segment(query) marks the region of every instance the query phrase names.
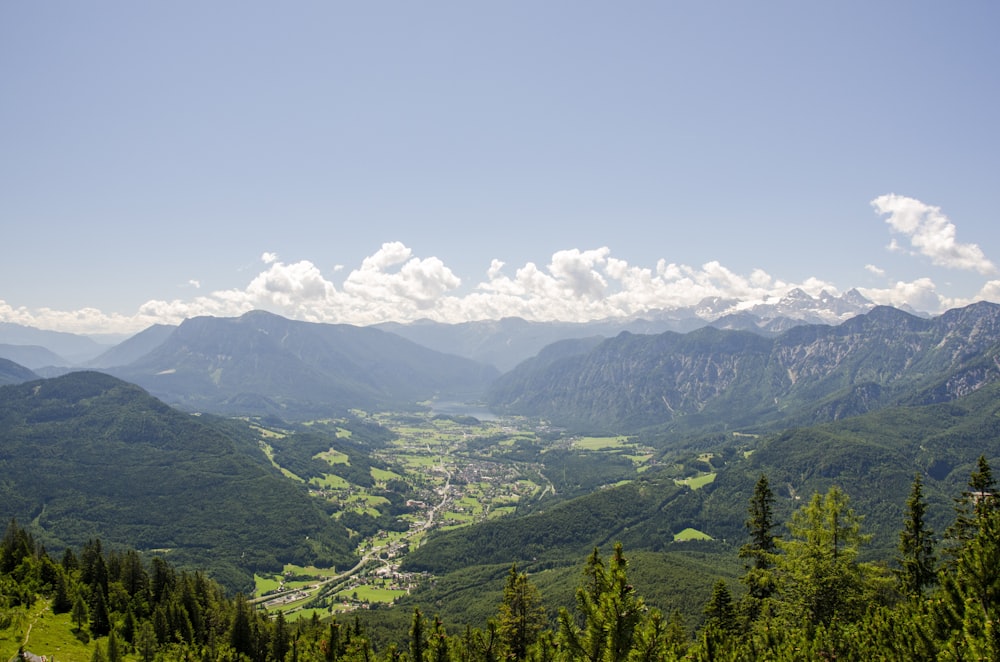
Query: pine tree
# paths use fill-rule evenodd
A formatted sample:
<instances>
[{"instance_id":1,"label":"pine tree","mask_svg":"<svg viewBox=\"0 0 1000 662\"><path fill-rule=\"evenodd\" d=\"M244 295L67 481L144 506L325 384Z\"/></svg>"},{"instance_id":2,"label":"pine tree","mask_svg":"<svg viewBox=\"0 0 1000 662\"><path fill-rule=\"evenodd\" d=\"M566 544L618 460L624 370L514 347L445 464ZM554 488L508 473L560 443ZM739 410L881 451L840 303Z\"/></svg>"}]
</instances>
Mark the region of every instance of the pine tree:
<instances>
[{"instance_id":1,"label":"pine tree","mask_svg":"<svg viewBox=\"0 0 1000 662\"><path fill-rule=\"evenodd\" d=\"M907 511L903 529L900 533L898 563L900 567L896 573L902 592L907 595L918 596L922 594L925 588L931 586L936 580L936 560L934 552L933 532L924 521L927 506L922 493L922 483L919 473L914 478L910 496L906 503Z\"/></svg>"},{"instance_id":2,"label":"pine tree","mask_svg":"<svg viewBox=\"0 0 1000 662\"><path fill-rule=\"evenodd\" d=\"M88 609L81 595L77 594L74 600L71 610L71 620L76 626L77 632L81 631L83 626L89 619Z\"/></svg>"},{"instance_id":3,"label":"pine tree","mask_svg":"<svg viewBox=\"0 0 1000 662\"><path fill-rule=\"evenodd\" d=\"M52 603L52 611L56 614L70 612L73 607L73 601L71 597L68 584L69 580L65 571L60 568L56 575L55 584L55 590Z\"/></svg>"},{"instance_id":4,"label":"pine tree","mask_svg":"<svg viewBox=\"0 0 1000 662\"><path fill-rule=\"evenodd\" d=\"M720 579L714 584L711 598L704 610L707 626L712 626L724 632L735 632L737 624L735 612L730 591L724 580Z\"/></svg>"},{"instance_id":5,"label":"pine tree","mask_svg":"<svg viewBox=\"0 0 1000 662\"><path fill-rule=\"evenodd\" d=\"M836 617L851 620L863 610L862 600L864 581L861 568L856 559L860 545L871 538L860 533L861 518L849 508L847 496L837 487L832 487L824 496L816 492L808 504L795 512L789 525L791 539L775 541L785 553L776 557L777 588L790 620L816 625L829 623Z\"/></svg>"},{"instance_id":6,"label":"pine tree","mask_svg":"<svg viewBox=\"0 0 1000 662\"><path fill-rule=\"evenodd\" d=\"M290 647L290 638L283 612L279 610L274 621L271 642L271 656L275 661L283 662Z\"/></svg>"},{"instance_id":7,"label":"pine tree","mask_svg":"<svg viewBox=\"0 0 1000 662\"><path fill-rule=\"evenodd\" d=\"M143 662L152 662L156 653L158 645L154 628L151 622L147 620L142 622L138 629L136 637L136 649Z\"/></svg>"},{"instance_id":8,"label":"pine tree","mask_svg":"<svg viewBox=\"0 0 1000 662\"><path fill-rule=\"evenodd\" d=\"M764 601L773 595L775 588L773 571L774 557L777 551L776 538L773 532L774 524L772 511L774 499L767 477L762 474L755 485L754 492L748 507L748 518L745 525L749 532L749 541L740 548L739 556L748 562L747 570L741 581L747 588L747 592L741 602L741 611L747 622L752 622L759 617Z\"/></svg>"},{"instance_id":9,"label":"pine tree","mask_svg":"<svg viewBox=\"0 0 1000 662\"><path fill-rule=\"evenodd\" d=\"M424 630L424 623L422 615L418 607L414 611L409 634L409 642L410 658L411 662L423 662L425 657L426 645L426 636Z\"/></svg>"},{"instance_id":10,"label":"pine tree","mask_svg":"<svg viewBox=\"0 0 1000 662\"><path fill-rule=\"evenodd\" d=\"M122 662L123 655L115 628L111 628L108 635L107 646L107 658L108 662Z\"/></svg>"},{"instance_id":11,"label":"pine tree","mask_svg":"<svg viewBox=\"0 0 1000 662\"><path fill-rule=\"evenodd\" d=\"M93 634L98 637L107 635L111 627L110 615L104 593L98 587L93 590L90 605L90 629Z\"/></svg>"},{"instance_id":12,"label":"pine tree","mask_svg":"<svg viewBox=\"0 0 1000 662\"><path fill-rule=\"evenodd\" d=\"M627 564L620 542L615 546L609 566L605 567L597 548L590 556L585 569L585 585L577 590L577 608L584 621L583 629L578 628L567 610L563 609L559 617L559 632L560 646L569 660L586 660L608 662L620 662L627 659L632 649L637 629L644 625L648 615L643 599L637 596L627 577Z\"/></svg>"},{"instance_id":13,"label":"pine tree","mask_svg":"<svg viewBox=\"0 0 1000 662\"><path fill-rule=\"evenodd\" d=\"M508 659L521 660L527 659L529 649L548 622L538 589L528 578L526 573L517 573L516 563L510 568L503 593L503 599L499 611L499 632L502 644L507 653Z\"/></svg>"},{"instance_id":14,"label":"pine tree","mask_svg":"<svg viewBox=\"0 0 1000 662\"><path fill-rule=\"evenodd\" d=\"M251 621L250 608L244 595L241 593L236 596L234 607L235 611L230 632L230 644L235 651L246 655L252 658L255 651L255 643Z\"/></svg>"},{"instance_id":15,"label":"pine tree","mask_svg":"<svg viewBox=\"0 0 1000 662\"><path fill-rule=\"evenodd\" d=\"M431 662L449 662L450 657L449 644L448 638L443 623L439 617L435 616L429 639L428 651Z\"/></svg>"}]
</instances>

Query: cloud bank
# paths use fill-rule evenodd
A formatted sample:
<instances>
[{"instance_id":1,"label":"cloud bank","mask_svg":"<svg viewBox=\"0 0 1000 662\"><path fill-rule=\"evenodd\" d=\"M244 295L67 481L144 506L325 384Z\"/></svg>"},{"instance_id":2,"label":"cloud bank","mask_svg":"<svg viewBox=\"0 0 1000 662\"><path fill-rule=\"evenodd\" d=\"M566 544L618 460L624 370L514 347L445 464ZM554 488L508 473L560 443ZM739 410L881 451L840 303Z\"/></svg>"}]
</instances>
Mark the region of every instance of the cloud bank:
<instances>
[{"instance_id":1,"label":"cloud bank","mask_svg":"<svg viewBox=\"0 0 1000 662\"><path fill-rule=\"evenodd\" d=\"M996 274L997 269L976 244L962 244L956 241L956 227L941 211L939 207L928 205L916 199L894 194L881 195L872 201L872 205L880 215L888 214L886 221L893 231L907 238L913 253L928 257L934 265L956 269L976 271L984 275ZM894 239L889 248L895 250L904 250Z\"/></svg>"},{"instance_id":2,"label":"cloud bank","mask_svg":"<svg viewBox=\"0 0 1000 662\"><path fill-rule=\"evenodd\" d=\"M816 296L822 291L840 293L833 284L814 277L802 282L787 282L759 268L748 274L737 274L715 260L696 267L659 260L654 267L636 266L613 256L609 248L557 250L545 266L531 262L512 268L499 259L492 260L481 281L466 285L437 257L420 258L401 242L388 242L350 271L342 265L335 266L336 281L309 260L286 262L272 251L261 254L262 270L242 289L219 290L189 299L149 300L132 315L110 314L91 308L74 311L15 308L0 299L0 320L38 327L83 333L135 332L156 323L175 324L194 316L236 316L259 308L304 321L365 325L387 321L411 321L423 318L451 323L515 316L535 321L580 321L641 315L649 311L694 306L706 298L736 299L750 304L779 298L795 287ZM911 254L928 257L934 265L989 274L997 269L975 244L958 244L954 224L937 208L905 196L883 195L871 202L878 214L886 215L890 230L908 242ZM882 289L858 288L864 296L879 304L906 306L933 313L982 299L1000 301L1000 279L987 282L976 296L967 300L943 297L928 277L908 282L895 282ZM871 264L862 266L871 274L882 277L885 270Z\"/></svg>"}]
</instances>

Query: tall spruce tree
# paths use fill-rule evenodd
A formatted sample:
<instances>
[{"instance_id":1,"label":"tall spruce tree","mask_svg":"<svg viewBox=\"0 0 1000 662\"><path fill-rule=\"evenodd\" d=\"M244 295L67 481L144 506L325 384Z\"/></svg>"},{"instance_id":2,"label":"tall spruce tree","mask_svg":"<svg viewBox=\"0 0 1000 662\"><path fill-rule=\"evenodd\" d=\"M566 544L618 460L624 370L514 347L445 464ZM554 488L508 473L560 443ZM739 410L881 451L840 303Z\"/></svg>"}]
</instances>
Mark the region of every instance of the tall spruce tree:
<instances>
[{"instance_id":1,"label":"tall spruce tree","mask_svg":"<svg viewBox=\"0 0 1000 662\"><path fill-rule=\"evenodd\" d=\"M921 476L917 474L914 478L910 495L906 503L907 510L899 540L897 561L900 567L896 572L901 591L908 596L920 596L927 587L935 583L937 570L934 549L933 531L925 522L927 504L923 497Z\"/></svg>"},{"instance_id":2,"label":"tall spruce tree","mask_svg":"<svg viewBox=\"0 0 1000 662\"><path fill-rule=\"evenodd\" d=\"M774 532L773 509L774 498L766 475L762 474L755 485L754 492L748 506L748 516L745 525L749 532L749 540L739 549L739 555L747 563L746 572L740 581L748 588L740 603L740 611L747 622L752 622L759 617L764 601L771 597L776 589L773 572L774 559L777 549Z\"/></svg>"},{"instance_id":3,"label":"tall spruce tree","mask_svg":"<svg viewBox=\"0 0 1000 662\"><path fill-rule=\"evenodd\" d=\"M414 611L409 634L409 644L410 658L411 662L423 662L425 658L425 654L427 646L427 637L425 631L425 626L423 616L419 608L414 608Z\"/></svg>"},{"instance_id":4,"label":"tall spruce tree","mask_svg":"<svg viewBox=\"0 0 1000 662\"><path fill-rule=\"evenodd\" d=\"M503 597L499 610L499 636L508 659L519 660L527 659L529 649L535 642L548 622L538 589L529 579L526 573L519 573L515 564L510 568L503 592Z\"/></svg>"}]
</instances>

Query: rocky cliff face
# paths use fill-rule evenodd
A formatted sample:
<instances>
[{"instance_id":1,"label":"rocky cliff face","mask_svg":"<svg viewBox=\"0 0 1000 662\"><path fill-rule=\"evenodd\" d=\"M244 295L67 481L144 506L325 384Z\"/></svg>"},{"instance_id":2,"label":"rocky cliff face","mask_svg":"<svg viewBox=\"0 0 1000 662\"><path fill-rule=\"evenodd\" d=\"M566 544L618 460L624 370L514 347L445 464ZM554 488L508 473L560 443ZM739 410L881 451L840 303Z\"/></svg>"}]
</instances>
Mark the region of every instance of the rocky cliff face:
<instances>
[{"instance_id":1,"label":"rocky cliff face","mask_svg":"<svg viewBox=\"0 0 1000 662\"><path fill-rule=\"evenodd\" d=\"M491 405L507 412L548 417L557 422L622 430L686 421L694 427L759 424L765 422L805 423L842 418L893 404L923 404L959 398L1000 377L1000 305L981 303L929 320L883 306L838 325L799 325L771 339L747 332L705 328L686 334L670 333L642 336L625 333L605 341L592 350L539 366L530 361L499 379L491 393Z\"/></svg>"}]
</instances>

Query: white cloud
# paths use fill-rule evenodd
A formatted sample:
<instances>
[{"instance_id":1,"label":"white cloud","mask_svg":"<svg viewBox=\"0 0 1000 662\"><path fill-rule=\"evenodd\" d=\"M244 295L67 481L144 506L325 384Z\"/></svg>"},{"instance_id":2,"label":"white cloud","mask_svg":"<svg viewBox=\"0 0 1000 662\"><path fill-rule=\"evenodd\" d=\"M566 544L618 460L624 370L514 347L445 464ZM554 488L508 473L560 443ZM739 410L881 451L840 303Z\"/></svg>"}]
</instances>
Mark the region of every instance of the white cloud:
<instances>
[{"instance_id":1,"label":"white cloud","mask_svg":"<svg viewBox=\"0 0 1000 662\"><path fill-rule=\"evenodd\" d=\"M462 281L437 257L418 258L401 242L389 242L344 275L337 267L327 276L310 260L284 263L273 253L262 254L265 267L242 288L212 291L187 299L147 301L133 315L109 314L90 308L74 311L15 308L0 300L0 320L38 327L85 333L138 331L155 323L178 323L193 316L237 316L253 309L264 309L298 320L365 325L385 321L411 321L421 318L453 322L517 316L536 321L579 321L644 314L651 310L693 307L707 297L742 300L747 306L781 297L795 287L817 296L823 289L837 294L835 285L815 277L799 282L786 282L757 267L748 274L737 273L714 260L698 267L659 260L653 268L637 266L612 256L609 248L558 250L544 268L530 261L515 269L493 258L483 280L460 292ZM1000 281L990 281L974 300L943 297L929 278L896 283L885 288L859 289L865 296L879 304L903 306L934 313L982 299L1000 301ZM883 277L882 269L868 264L868 271Z\"/></svg>"},{"instance_id":2,"label":"white cloud","mask_svg":"<svg viewBox=\"0 0 1000 662\"><path fill-rule=\"evenodd\" d=\"M201 285L200 281L199 281L195 279L190 279L187 284L196 289L200 289Z\"/></svg>"},{"instance_id":3,"label":"white cloud","mask_svg":"<svg viewBox=\"0 0 1000 662\"><path fill-rule=\"evenodd\" d=\"M985 275L996 273L996 267L976 244L963 244L956 241L956 226L941 211L939 207L928 205L913 198L888 193L875 199L870 203L880 215L889 215L886 221L894 231L907 237L915 252L930 258L932 264L956 269L976 271ZM902 250L894 238L889 246L890 250Z\"/></svg>"},{"instance_id":4,"label":"white cloud","mask_svg":"<svg viewBox=\"0 0 1000 662\"><path fill-rule=\"evenodd\" d=\"M916 310L923 311L938 312L950 308L966 305L972 301L945 298L939 294L933 281L928 278L922 278L909 282L900 281L887 288L882 289L874 288L858 288L859 293L877 304L898 307L911 307Z\"/></svg>"},{"instance_id":5,"label":"white cloud","mask_svg":"<svg viewBox=\"0 0 1000 662\"><path fill-rule=\"evenodd\" d=\"M974 299L977 301L985 300L989 301L1000 302L1000 280L991 280L986 283Z\"/></svg>"},{"instance_id":6,"label":"white cloud","mask_svg":"<svg viewBox=\"0 0 1000 662\"><path fill-rule=\"evenodd\" d=\"M875 265L867 264L864 269L877 276L881 277L885 275L885 270Z\"/></svg>"}]
</instances>

